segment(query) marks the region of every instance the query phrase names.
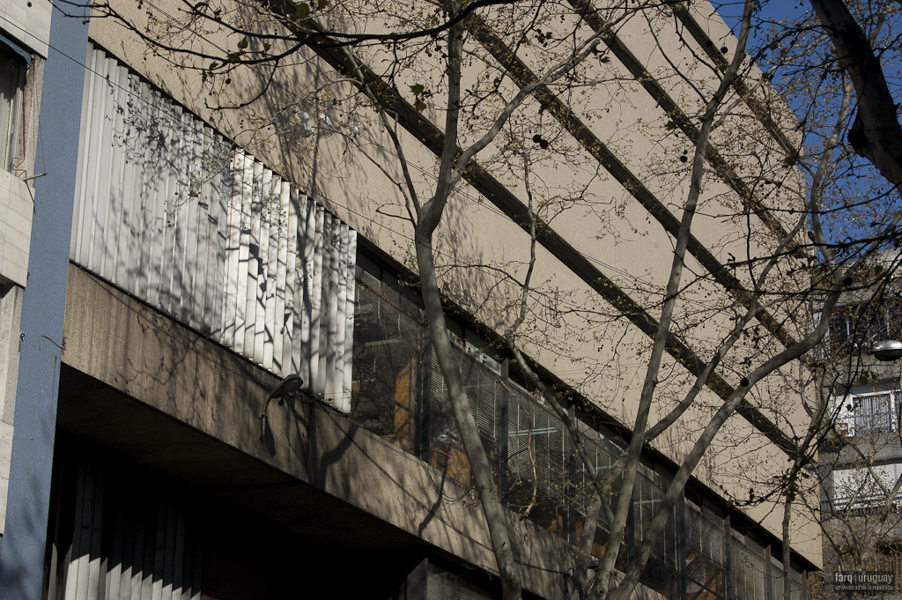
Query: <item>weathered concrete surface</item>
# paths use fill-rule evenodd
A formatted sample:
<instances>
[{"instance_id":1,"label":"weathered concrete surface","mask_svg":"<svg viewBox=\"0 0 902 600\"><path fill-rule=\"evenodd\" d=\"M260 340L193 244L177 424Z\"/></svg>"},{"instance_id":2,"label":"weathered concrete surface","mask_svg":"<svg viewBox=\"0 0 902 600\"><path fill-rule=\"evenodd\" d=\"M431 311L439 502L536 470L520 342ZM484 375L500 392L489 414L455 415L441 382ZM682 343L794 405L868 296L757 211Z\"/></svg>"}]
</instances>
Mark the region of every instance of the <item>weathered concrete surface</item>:
<instances>
[{"instance_id":1,"label":"weathered concrete surface","mask_svg":"<svg viewBox=\"0 0 902 600\"><path fill-rule=\"evenodd\" d=\"M489 573L495 568L480 505L460 485L443 479L437 470L324 407L289 401L282 407L273 402L269 408L271 430L261 443L259 414L265 397L278 381L263 370L172 321L81 269L70 265L59 426L112 451L172 475L311 537L377 550L426 543ZM511 526L522 531L514 538L523 540L520 556L527 588L543 597L561 597L571 546L531 523L516 521Z\"/></svg>"}]
</instances>

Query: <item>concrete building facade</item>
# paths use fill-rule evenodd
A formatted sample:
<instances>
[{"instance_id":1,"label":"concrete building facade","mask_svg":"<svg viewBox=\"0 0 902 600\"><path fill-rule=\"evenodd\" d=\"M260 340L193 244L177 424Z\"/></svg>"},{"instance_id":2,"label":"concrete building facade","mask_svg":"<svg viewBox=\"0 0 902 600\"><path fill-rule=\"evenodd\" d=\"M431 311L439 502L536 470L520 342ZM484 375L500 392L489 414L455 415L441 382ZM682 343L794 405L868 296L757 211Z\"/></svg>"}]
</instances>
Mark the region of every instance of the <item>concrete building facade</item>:
<instances>
[{"instance_id":1,"label":"concrete building facade","mask_svg":"<svg viewBox=\"0 0 902 600\"><path fill-rule=\"evenodd\" d=\"M899 435L900 395L900 367L897 355L878 351L883 345L900 339L899 291L896 273L899 253L887 250L872 262L891 278L886 286L847 294L842 307L832 318L825 354L831 357L824 379L824 394L831 399L837 434L822 450L819 457L825 480L822 503L825 574L832 597L847 597L849 585L842 580L841 573L863 570L894 574L898 572L902 534L899 512L900 498L892 492L902 473L902 446ZM882 597L897 598L902 590L902 583L895 577L882 591Z\"/></svg>"},{"instance_id":2,"label":"concrete building facade","mask_svg":"<svg viewBox=\"0 0 902 600\"><path fill-rule=\"evenodd\" d=\"M18 66L10 163L1 173L0 207L4 212L0 267L4 388L0 453L7 484L0 550L0 598L274 598L311 589L312 581L329 581L340 597L494 597L500 591L484 516L471 494L469 464L449 414L447 391L432 351L413 277L409 225L394 227L401 202L395 188L343 140L360 135L388 161L383 132L362 118L336 136L339 115L311 104L267 116L268 124L250 127L248 115L210 107L193 71L168 65L110 20L68 17L42 0L12 1L0 24L4 56ZM667 63L647 42L647 26L635 22L605 41L619 77L631 82L627 91L609 92L619 125L555 124L576 155L599 164L597 184L615 199L608 224L590 211L563 211L539 235L539 270L549 290L532 308L546 326L526 348L548 381L587 401L580 414L598 471L607 470L628 441L639 366L621 357L646 342L654 317L617 280L616 273L660 282L677 219L666 198L667 176L654 168L656 144L668 156L678 146L642 133L641 122L678 123L691 109L679 83L644 76ZM528 596L557 599L573 586L568 564L586 519L585 476L574 462L561 422L535 394L497 341L507 319L498 284L467 268L456 269L443 290L454 306L451 329L483 442L497 468ZM807 597L806 574L820 567L820 542L812 527L801 527L788 565L782 565L780 522L766 506L737 509L731 502L746 483L740 464L775 473L792 446L777 409L756 397L744 403L711 458L687 487L643 575L639 597L773 600L788 576L799 599ZM472 168L443 235L449 264L512 264L529 244L523 227L524 191L489 167ZM620 561L628 561L688 446L684 435L673 434L644 456ZM441 136L435 111L392 97L396 120L425 185ZM715 63L735 41L709 6L671 14L689 46ZM712 211L692 240L692 266L725 286L729 227ZM617 307L628 317L591 339L574 339L571 356L555 356L571 329L574 297ZM707 156L723 179L710 183L710 206L727 207L743 192L742 177L720 155ZM346 68L340 53L326 49L296 69L315 85ZM271 398L280 381L297 373L305 383L297 395ZM527 79L528 65L491 50L501 69ZM676 343L668 360L677 375L694 350ZM531 110L558 116L560 97L545 94ZM586 362L594 355L617 369L595 380ZM732 387L721 378L704 394L714 404ZM603 522L592 546L602 552L608 540ZM598 233L605 227L630 233L611 240ZM754 232L775 226L761 211ZM483 29L480 44L493 49L491 31Z\"/></svg>"}]
</instances>

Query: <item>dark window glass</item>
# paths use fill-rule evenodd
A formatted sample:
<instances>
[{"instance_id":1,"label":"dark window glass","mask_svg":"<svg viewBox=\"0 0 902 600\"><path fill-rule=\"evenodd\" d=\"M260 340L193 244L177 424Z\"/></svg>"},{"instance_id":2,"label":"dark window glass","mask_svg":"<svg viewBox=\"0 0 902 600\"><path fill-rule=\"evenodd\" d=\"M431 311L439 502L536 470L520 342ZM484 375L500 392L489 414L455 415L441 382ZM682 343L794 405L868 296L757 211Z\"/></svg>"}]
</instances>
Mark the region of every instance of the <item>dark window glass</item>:
<instances>
[{"instance_id":1,"label":"dark window glass","mask_svg":"<svg viewBox=\"0 0 902 600\"><path fill-rule=\"evenodd\" d=\"M19 115L21 108L21 96L23 65L21 59L7 48L0 46L0 168L7 170L11 169L17 146L17 133L19 125Z\"/></svg>"}]
</instances>

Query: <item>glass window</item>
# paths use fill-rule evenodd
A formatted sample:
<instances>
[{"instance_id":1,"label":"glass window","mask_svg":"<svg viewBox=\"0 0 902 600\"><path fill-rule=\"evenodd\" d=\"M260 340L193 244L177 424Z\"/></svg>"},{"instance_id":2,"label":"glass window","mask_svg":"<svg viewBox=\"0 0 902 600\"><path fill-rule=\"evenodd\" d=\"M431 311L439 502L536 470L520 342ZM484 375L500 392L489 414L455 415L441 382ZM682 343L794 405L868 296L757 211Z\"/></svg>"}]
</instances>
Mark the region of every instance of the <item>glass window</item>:
<instances>
[{"instance_id":1,"label":"glass window","mask_svg":"<svg viewBox=\"0 0 902 600\"><path fill-rule=\"evenodd\" d=\"M873 465L867 468L863 467L859 468L835 469L832 473L832 498L837 510L843 510L866 509L881 506L886 502L887 495L902 474L902 463L891 463L882 465Z\"/></svg>"},{"instance_id":2,"label":"glass window","mask_svg":"<svg viewBox=\"0 0 902 600\"><path fill-rule=\"evenodd\" d=\"M567 509L571 500L573 482L570 475L568 439L563 423L552 413L541 405L528 393L511 385L511 393L508 397L507 424L507 456L503 499L508 507L522 514L528 514L530 519L557 535L566 536L569 526L566 520Z\"/></svg>"},{"instance_id":3,"label":"glass window","mask_svg":"<svg viewBox=\"0 0 902 600\"><path fill-rule=\"evenodd\" d=\"M902 303L897 299L892 298L868 303L839 306L835 309L829 320L829 339L831 349L835 352L855 352L860 348L881 340L899 338L902 313Z\"/></svg>"},{"instance_id":4,"label":"glass window","mask_svg":"<svg viewBox=\"0 0 902 600\"><path fill-rule=\"evenodd\" d=\"M418 393L417 388L418 359L420 354L420 323L388 299L366 286L358 284L355 308L352 401L350 419L408 452L415 452L417 438L416 421Z\"/></svg>"},{"instance_id":5,"label":"glass window","mask_svg":"<svg viewBox=\"0 0 902 600\"><path fill-rule=\"evenodd\" d=\"M722 600L724 596L723 574L724 563L723 556L724 539L723 523L720 518L687 500L685 509L686 535L686 559L685 566L687 581L687 597L693 600Z\"/></svg>"},{"instance_id":6,"label":"glass window","mask_svg":"<svg viewBox=\"0 0 902 600\"><path fill-rule=\"evenodd\" d=\"M664 529L653 542L651 555L640 578L641 583L653 589L666 598L677 598L679 571L678 559L677 521L675 510L671 509L668 521ZM663 500L665 490L648 476L640 475L636 480L633 503L633 542L636 548L645 540L647 531Z\"/></svg>"},{"instance_id":7,"label":"glass window","mask_svg":"<svg viewBox=\"0 0 902 600\"><path fill-rule=\"evenodd\" d=\"M0 168L11 171L18 146L18 131L20 124L20 119L24 73L24 64L20 57L8 47L0 44Z\"/></svg>"},{"instance_id":8,"label":"glass window","mask_svg":"<svg viewBox=\"0 0 902 600\"><path fill-rule=\"evenodd\" d=\"M766 576L766 554L765 550L753 542L734 535L731 539L731 575L734 597L749 600L766 600L765 588Z\"/></svg>"},{"instance_id":9,"label":"glass window","mask_svg":"<svg viewBox=\"0 0 902 600\"><path fill-rule=\"evenodd\" d=\"M454 418L450 396L434 350L431 354L430 375L430 463L461 483L469 486L471 482L470 466ZM497 464L500 450L499 433L503 424L501 420L502 397L504 389L499 377L492 371L463 352L455 351L453 357L461 373L467 396L485 449L490 461Z\"/></svg>"}]
</instances>

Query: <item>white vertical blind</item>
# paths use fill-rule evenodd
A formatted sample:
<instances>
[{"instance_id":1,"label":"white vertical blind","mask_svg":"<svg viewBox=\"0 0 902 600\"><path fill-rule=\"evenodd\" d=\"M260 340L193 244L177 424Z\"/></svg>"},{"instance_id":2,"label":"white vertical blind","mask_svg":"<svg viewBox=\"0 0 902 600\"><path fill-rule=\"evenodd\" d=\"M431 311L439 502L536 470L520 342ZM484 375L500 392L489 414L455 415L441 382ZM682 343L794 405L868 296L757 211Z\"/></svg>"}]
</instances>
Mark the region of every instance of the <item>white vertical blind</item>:
<instances>
[{"instance_id":1,"label":"white vertical blind","mask_svg":"<svg viewBox=\"0 0 902 600\"><path fill-rule=\"evenodd\" d=\"M254 157L250 156L97 48L91 54L83 101L79 161L70 260L279 376L298 372L308 388L344 412L350 411L356 233Z\"/></svg>"}]
</instances>

